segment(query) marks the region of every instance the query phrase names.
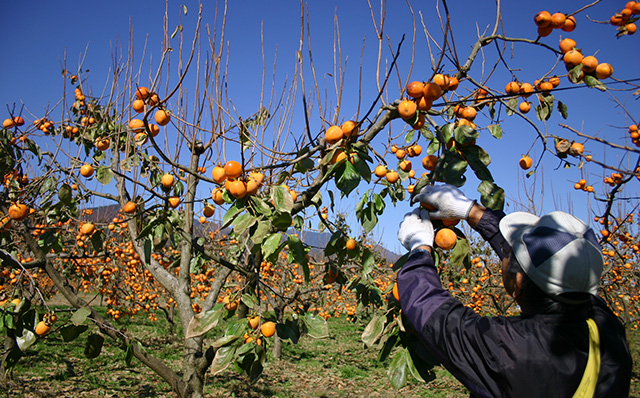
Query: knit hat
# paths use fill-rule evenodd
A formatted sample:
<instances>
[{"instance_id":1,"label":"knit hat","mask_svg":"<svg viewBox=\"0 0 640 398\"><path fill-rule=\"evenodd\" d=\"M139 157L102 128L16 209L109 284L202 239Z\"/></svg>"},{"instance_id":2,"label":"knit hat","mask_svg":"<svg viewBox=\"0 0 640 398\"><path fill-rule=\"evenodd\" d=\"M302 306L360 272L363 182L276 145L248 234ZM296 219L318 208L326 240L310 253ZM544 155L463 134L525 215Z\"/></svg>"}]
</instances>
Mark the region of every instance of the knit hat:
<instances>
[{"instance_id":1,"label":"knit hat","mask_svg":"<svg viewBox=\"0 0 640 398\"><path fill-rule=\"evenodd\" d=\"M524 212L517 212L507 215L500 221L499 228L506 240L511 246L515 256L524 271L533 282L546 293L556 298L565 293L585 293L596 294L604 262L600 246L592 229L579 219L565 212L556 211L540 217Z\"/></svg>"}]
</instances>

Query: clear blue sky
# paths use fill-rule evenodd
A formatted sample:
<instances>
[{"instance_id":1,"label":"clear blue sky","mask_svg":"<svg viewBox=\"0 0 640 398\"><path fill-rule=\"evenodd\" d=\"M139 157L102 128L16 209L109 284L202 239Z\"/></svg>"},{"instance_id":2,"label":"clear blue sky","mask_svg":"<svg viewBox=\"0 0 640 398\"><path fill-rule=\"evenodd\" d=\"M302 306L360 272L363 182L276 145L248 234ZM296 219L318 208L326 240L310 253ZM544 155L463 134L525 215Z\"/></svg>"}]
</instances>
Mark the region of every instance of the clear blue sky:
<instances>
[{"instance_id":1,"label":"clear blue sky","mask_svg":"<svg viewBox=\"0 0 640 398\"><path fill-rule=\"evenodd\" d=\"M89 84L94 93L101 93L112 63L112 49L118 41L126 47L131 25L136 57L140 60L145 41L154 61L160 57L164 2L151 1L117 2L64 1L6 2L0 15L0 31L4 58L0 66L0 104L19 107L25 103L27 121L33 120L32 113L38 117L58 100L64 83L60 73L65 51L68 66L72 71L83 58L83 69L90 69ZM276 85L293 78L300 28L300 3L296 1L229 1L226 37L230 44L229 96L244 115L257 110L262 66L259 32L264 31L266 63L269 76L276 48L278 52ZM333 30L335 12L340 25L343 58L348 57L341 121L352 118L357 107L359 65L363 41L365 37L363 108L367 108L375 92L375 81L371 75L377 52L367 1L309 1L313 56L319 78L332 84L329 74L333 74ZM614 26L589 22L587 16L597 20L607 20L625 2L604 1L577 15L578 27L571 35L557 30L542 41L556 48L561 34L575 39L586 55L595 54L600 61L612 63L617 79L640 79L639 35L616 39ZM624 145L629 122L608 95L582 87L556 95L570 108L567 122L556 114L545 124L549 132L578 139L557 126L561 121L589 134L606 138ZM481 131L478 144L487 148L493 156L490 168L497 183L508 191L508 212L517 209L516 202L527 202L523 192L533 184L516 166L520 155L528 151L536 134L523 121L504 116L504 139L494 140L485 129ZM570 210L583 219L590 219L588 195L573 190L572 184L583 176L601 192L602 169L591 165L581 172L576 168L557 170L558 160L547 153L539 170L534 198L541 212L557 209ZM478 30L483 31L494 19L495 1L449 1L456 46L461 57L466 57ZM571 13L588 1L545 1L534 2L503 2L503 22L508 37L536 38L533 14L543 9ZM554 56L547 51L516 44L503 54L519 80L532 81L547 72L554 65ZM413 26L406 2L389 0L385 30L394 49L402 36L406 36L399 65L403 79L407 75ZM427 80L431 72L418 12L422 12L427 26L441 43L434 1L414 1L412 5L416 14L418 45L412 80ZM409 208L408 202L389 209L376 233L388 248L402 252L395 238L398 221ZM181 16L186 40L192 35L198 7L195 1L169 2L169 32L175 28L182 4L186 5L189 14ZM595 158L615 161L617 154L591 142L585 146ZM502 89L511 77L503 66L498 66L488 83ZM629 93L617 92L616 96L637 116L639 104ZM205 2L204 23L213 23L215 2ZM339 210L350 213L357 196L355 192L339 205ZM485 69L477 62L471 72L475 78L487 73L494 62L487 62ZM475 178L470 178L463 189L469 197L477 197ZM397 78L391 78L390 100L399 97ZM627 188L626 196L637 196L638 185L636 181ZM530 152L536 160L542 149L537 143ZM394 134L402 131L402 121L393 122ZM486 49L489 59L494 60L495 46ZM476 121L481 128L487 125L487 118L479 117ZM316 114L311 126L320 129L321 124ZM564 65L558 65L555 74L565 74ZM296 123L302 121L299 104ZM452 73L452 66L447 63L444 71ZM563 78L561 87L572 86ZM302 124L292 126L303 132ZM353 233L360 230L354 223Z\"/></svg>"}]
</instances>

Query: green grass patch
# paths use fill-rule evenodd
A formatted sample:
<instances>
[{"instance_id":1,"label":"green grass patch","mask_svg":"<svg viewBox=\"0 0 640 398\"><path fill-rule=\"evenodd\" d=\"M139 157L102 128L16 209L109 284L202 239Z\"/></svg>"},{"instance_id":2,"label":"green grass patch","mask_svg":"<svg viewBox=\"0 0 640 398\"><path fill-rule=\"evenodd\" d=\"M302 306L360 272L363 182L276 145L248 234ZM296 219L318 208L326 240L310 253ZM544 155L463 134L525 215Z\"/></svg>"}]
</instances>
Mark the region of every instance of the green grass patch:
<instances>
[{"instance_id":1,"label":"green grass patch","mask_svg":"<svg viewBox=\"0 0 640 398\"><path fill-rule=\"evenodd\" d=\"M407 396L432 398L439 397L455 398L468 396L468 391L442 367L434 368L435 379L427 383L412 381L399 391L394 389L387 379L387 363L378 363L376 351L366 349L359 338L366 323L351 323L342 318L331 318L329 322L331 333L330 338L317 340L304 336L297 345L285 341L281 360L270 359L262 376L253 384L248 383L246 377L231 370L215 376L208 374L205 392L207 396L225 396L242 398L265 397L364 397L368 396L387 397ZM106 339L101 355L94 359L88 359L83 355L87 332L71 343L65 343L55 331L29 348L14 370L14 380L4 389L10 397L52 397L67 396L98 397L174 397L167 384L134 358L130 367L126 366L123 351L112 341ZM123 320L117 323L118 327L144 337L141 341L145 350L162 359L173 369L180 370L182 354L181 339L167 336L168 324L164 318L154 322L142 317L131 320ZM640 355L640 332L635 330L629 334L634 364L631 397L640 397L640 386L638 382ZM70 312L58 311L59 325L70 316ZM218 334L214 331L209 333L207 344L211 344ZM179 323L176 330L180 333Z\"/></svg>"}]
</instances>

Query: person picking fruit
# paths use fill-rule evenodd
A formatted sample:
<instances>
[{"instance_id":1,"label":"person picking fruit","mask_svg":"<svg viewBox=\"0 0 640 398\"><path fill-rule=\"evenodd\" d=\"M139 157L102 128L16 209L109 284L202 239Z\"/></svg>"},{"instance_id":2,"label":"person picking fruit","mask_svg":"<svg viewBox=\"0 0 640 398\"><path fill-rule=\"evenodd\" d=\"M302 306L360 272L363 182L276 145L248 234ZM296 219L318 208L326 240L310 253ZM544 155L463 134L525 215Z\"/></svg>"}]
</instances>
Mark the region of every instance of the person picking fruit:
<instances>
[{"instance_id":1,"label":"person picking fruit","mask_svg":"<svg viewBox=\"0 0 640 398\"><path fill-rule=\"evenodd\" d=\"M522 211L509 214L484 208L451 185L426 186L412 201L429 204L434 210L419 208L406 214L399 227L398 239L411 254L397 277L400 302L404 315L429 353L469 389L472 397L627 397L629 393L632 363L623 325L596 293L604 263L600 246L592 229L579 219L567 213L556 211L540 217ZM431 255L434 237L432 219L462 218L489 243L501 259L503 283L506 291L519 305L522 315L486 317L479 315L453 297L443 288Z\"/></svg>"}]
</instances>

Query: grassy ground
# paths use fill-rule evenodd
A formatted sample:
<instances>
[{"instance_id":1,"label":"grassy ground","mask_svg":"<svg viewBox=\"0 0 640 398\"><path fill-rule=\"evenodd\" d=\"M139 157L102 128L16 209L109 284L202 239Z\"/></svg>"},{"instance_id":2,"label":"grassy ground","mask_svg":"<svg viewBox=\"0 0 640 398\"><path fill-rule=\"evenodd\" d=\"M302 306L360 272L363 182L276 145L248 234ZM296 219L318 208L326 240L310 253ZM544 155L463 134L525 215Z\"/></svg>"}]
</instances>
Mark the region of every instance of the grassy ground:
<instances>
[{"instance_id":1,"label":"grassy ground","mask_svg":"<svg viewBox=\"0 0 640 398\"><path fill-rule=\"evenodd\" d=\"M261 378L253 384L248 384L245 377L229 371L217 376L208 376L206 391L207 396L244 397L395 397L399 396L456 398L469 396L467 390L442 368L435 368L436 379L426 384L413 382L398 391L391 386L386 377L386 364L376 362L376 352L364 348L359 338L364 326L350 323L343 319L329 319L332 338L321 340L303 338L298 345L285 344L284 359L278 361L270 360ZM84 358L82 337L71 343L64 343L58 333L53 333L31 347L15 369L13 383L0 389L0 397L173 397L168 385L135 359L130 367L125 366L124 353L108 341L99 357L91 360ZM150 322L141 318L130 324L123 323L122 327L147 336L145 348L166 361L176 370L180 367L181 346L179 342L166 338L167 323L162 321ZM634 332L630 335L635 364L640 362L640 332ZM635 365L632 383L632 397L640 397L639 368Z\"/></svg>"}]
</instances>

